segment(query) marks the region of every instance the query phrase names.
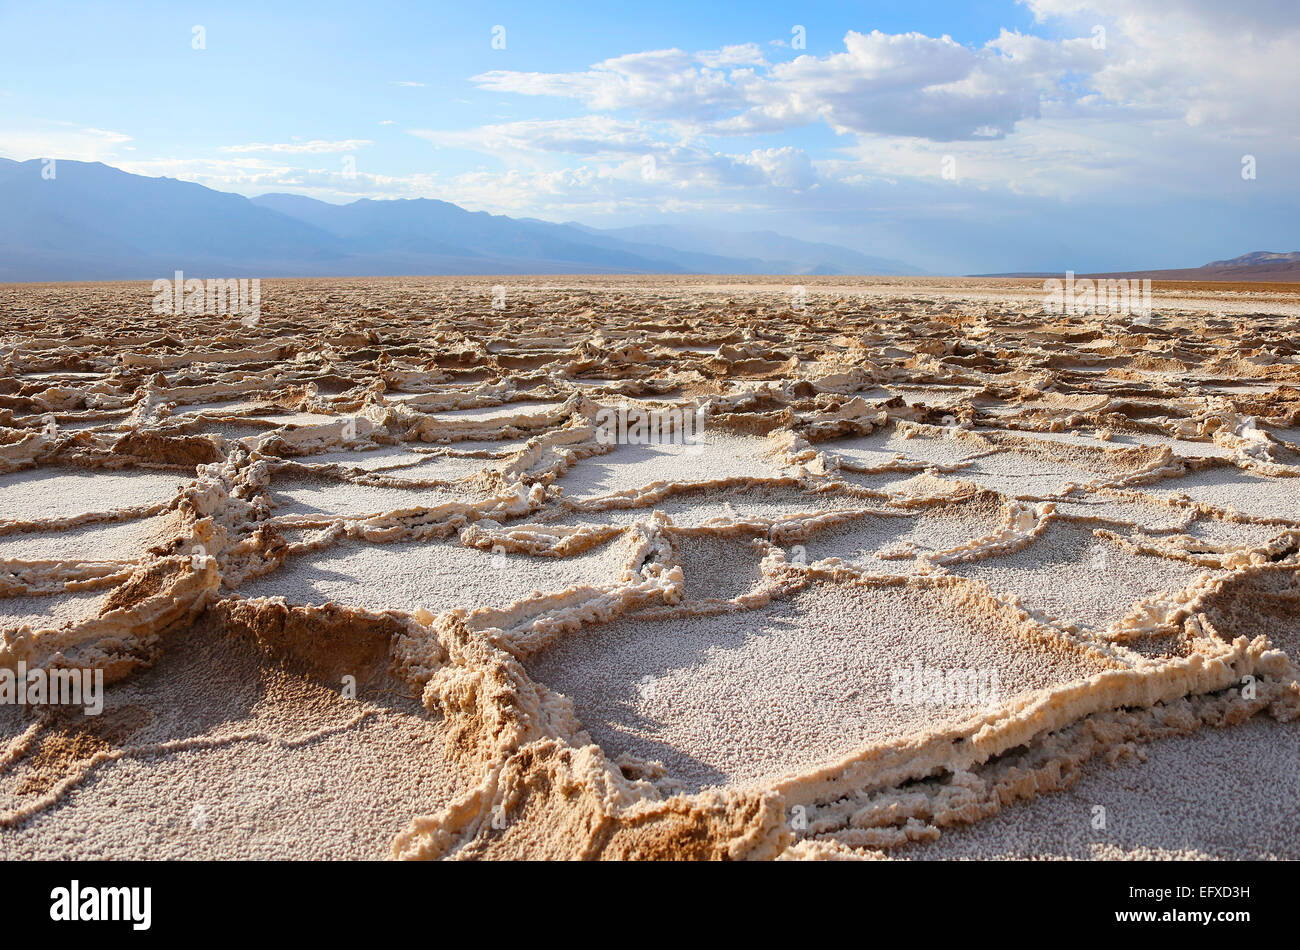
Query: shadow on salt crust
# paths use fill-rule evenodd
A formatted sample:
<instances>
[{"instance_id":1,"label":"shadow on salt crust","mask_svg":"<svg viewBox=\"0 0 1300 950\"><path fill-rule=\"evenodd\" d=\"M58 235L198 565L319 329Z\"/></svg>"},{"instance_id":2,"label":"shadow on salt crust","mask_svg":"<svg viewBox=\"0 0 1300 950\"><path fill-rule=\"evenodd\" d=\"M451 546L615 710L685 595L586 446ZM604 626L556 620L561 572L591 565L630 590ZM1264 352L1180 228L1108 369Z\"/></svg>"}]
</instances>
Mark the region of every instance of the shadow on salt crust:
<instances>
[{"instance_id":1,"label":"shadow on salt crust","mask_svg":"<svg viewBox=\"0 0 1300 950\"><path fill-rule=\"evenodd\" d=\"M1222 509L1230 509L1251 517L1292 521L1300 519L1300 478L1268 478L1255 475L1231 467L1195 472L1184 477L1163 480L1139 487L1142 492L1157 497L1165 497L1170 494L1182 494L1199 503Z\"/></svg>"},{"instance_id":2,"label":"shadow on salt crust","mask_svg":"<svg viewBox=\"0 0 1300 950\"><path fill-rule=\"evenodd\" d=\"M1109 541L1095 536L1091 530L1055 521L1025 547L1013 553L948 566L952 573L985 581L995 593L1016 594L1024 607L1069 624L1100 631L1123 617L1132 603L1160 592L1177 593L1211 569L1160 557L1130 553ZM1108 593L1104 601L1095 596L1101 589Z\"/></svg>"},{"instance_id":3,"label":"shadow on salt crust","mask_svg":"<svg viewBox=\"0 0 1300 950\"><path fill-rule=\"evenodd\" d=\"M374 670L354 670L361 683L355 700L343 698L339 681L311 675L208 623L176 639L152 669L106 690L104 712L93 720L74 715L38 732L34 754L0 775L0 814L27 807L32 813L24 822L0 830L10 859L383 858L390 839L414 813L439 807L464 790L473 775L442 756L447 730L414 699L372 683ZM71 807L35 807L39 801L105 751L118 757L98 763L53 804ZM0 729L6 740L17 737L31 723L6 707L0 710Z\"/></svg>"},{"instance_id":4,"label":"shadow on salt crust","mask_svg":"<svg viewBox=\"0 0 1300 950\"><path fill-rule=\"evenodd\" d=\"M833 556L873 573L907 573L912 569L911 562L916 556L948 549L967 541L991 535L1002 524L1002 506L994 497L986 496L970 502L904 510L883 514L865 514L845 523L821 529L801 541L808 563ZM898 557L880 558L880 553L894 553Z\"/></svg>"},{"instance_id":5,"label":"shadow on salt crust","mask_svg":"<svg viewBox=\"0 0 1300 950\"><path fill-rule=\"evenodd\" d=\"M1243 724L1224 728L1207 727L1192 735L1155 741L1144 747L1142 757L1128 756L1113 766L1098 758L1085 764L1075 784L1064 791L1008 806L1000 813L975 824L948 829L936 842L904 846L890 853L894 858L920 860L1008 859L1141 860L1212 859L1229 860L1300 859L1300 769L1300 725L1259 716ZM1104 828L1092 827L1097 816L1104 817Z\"/></svg>"}]
</instances>

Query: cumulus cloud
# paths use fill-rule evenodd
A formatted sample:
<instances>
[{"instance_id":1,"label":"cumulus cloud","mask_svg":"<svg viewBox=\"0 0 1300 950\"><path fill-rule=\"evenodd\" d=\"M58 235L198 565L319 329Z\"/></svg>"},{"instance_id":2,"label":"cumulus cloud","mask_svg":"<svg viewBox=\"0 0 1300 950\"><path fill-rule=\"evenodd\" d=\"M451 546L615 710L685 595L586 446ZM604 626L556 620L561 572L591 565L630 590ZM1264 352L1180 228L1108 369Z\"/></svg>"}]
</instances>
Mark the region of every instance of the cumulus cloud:
<instances>
[{"instance_id":1,"label":"cumulus cloud","mask_svg":"<svg viewBox=\"0 0 1300 950\"><path fill-rule=\"evenodd\" d=\"M1108 0L1024 0L1040 22L1084 28L1090 23L1105 30L1106 57L1087 77L1099 98L1116 114L1156 110L1213 134L1232 135L1259 132L1300 133L1300 112L1294 105L1294 72L1300 56L1300 4L1289 0Z\"/></svg>"},{"instance_id":2,"label":"cumulus cloud","mask_svg":"<svg viewBox=\"0 0 1300 950\"><path fill-rule=\"evenodd\" d=\"M823 119L838 132L899 135L943 141L1005 136L1020 120L1038 115L1038 92L1033 82L994 49L971 50L946 36L935 39L918 33L890 35L875 31L867 35L851 31L845 37L846 52L820 57L805 55L774 67L764 81L749 85L753 108L718 128L730 132L775 131L787 126Z\"/></svg>"},{"instance_id":3,"label":"cumulus cloud","mask_svg":"<svg viewBox=\"0 0 1300 950\"><path fill-rule=\"evenodd\" d=\"M846 138L845 145L811 163L762 180L787 180L793 190L846 182L934 178L955 161L962 171L952 182L1011 193L1073 199L1107 189L1141 188L1189 194L1198 189L1227 187L1244 153L1268 154L1274 189L1293 179L1300 110L1294 109L1291 77L1300 58L1300 3L1246 0L1226 8L1215 0L1022 0L1049 29L1044 35L1004 29L980 47L918 33L847 32L842 51L767 63L755 44L693 54L674 48L610 58L579 72L537 73L497 71L472 78L487 90L579 100L592 114L556 123L520 123L442 135L441 141L490 152L579 155L598 161L637 151L654 155L662 181L727 183L753 180L755 160L742 161L729 149L709 152L699 143L718 138L782 134L821 122ZM633 117L614 121L611 112Z\"/></svg>"},{"instance_id":4,"label":"cumulus cloud","mask_svg":"<svg viewBox=\"0 0 1300 950\"><path fill-rule=\"evenodd\" d=\"M1295 109L1292 76L1300 49L1300 5L1291 0L1245 0L1227 5L1214 0L1025 0L1037 19L1069 34L1060 39L1005 30L981 47L965 46L946 36L847 31L843 51L769 64L755 43L696 53L675 49L640 52L604 60L583 71L559 73L494 71L471 77L482 88L501 92L575 99L597 113L623 110L646 119L675 121L699 134L730 135L777 133L823 121L842 134L899 136L941 142L1006 138L1022 124L1042 117L1045 103L1066 102L1093 114L1106 110L1112 118L1139 121L1150 115L1175 118L1216 131L1300 130L1300 110Z\"/></svg>"},{"instance_id":5,"label":"cumulus cloud","mask_svg":"<svg viewBox=\"0 0 1300 950\"><path fill-rule=\"evenodd\" d=\"M755 45L727 47L722 50L691 54L675 49L631 54L603 61L583 72L549 73L495 71L472 77L481 87L497 91L578 99L596 111L630 110L650 119L673 119L702 133L732 135L775 132L824 120L839 132L906 135L943 141L1005 136L1021 119L1038 115L1038 86L1050 65L1060 72L1070 67L1065 56L1053 63L1041 52L1027 68L1028 50L970 49L946 36L937 39L916 33L894 35L850 31L845 37L845 52L822 57L803 55L790 62L768 65Z\"/></svg>"},{"instance_id":6,"label":"cumulus cloud","mask_svg":"<svg viewBox=\"0 0 1300 950\"><path fill-rule=\"evenodd\" d=\"M1300 30L1300 7L1291 0L1234 0L1230 4L1219 0L1021 0L1034 14L1037 21L1042 22L1051 17L1070 17L1077 18L1098 15L1112 18L1137 17L1168 22L1171 17L1180 21L1196 21L1207 27L1231 31L1249 30L1263 34L1281 30Z\"/></svg>"},{"instance_id":7,"label":"cumulus cloud","mask_svg":"<svg viewBox=\"0 0 1300 950\"><path fill-rule=\"evenodd\" d=\"M152 176L166 176L199 183L212 188L252 196L266 193L287 191L310 195L332 201L347 201L365 197L384 198L447 196L447 200L453 200L454 184L436 174L420 173L402 176L389 175L362 168L355 169L338 164L331 167L307 167L255 157L240 157L227 159L175 158L124 161L120 167L131 173Z\"/></svg>"}]
</instances>

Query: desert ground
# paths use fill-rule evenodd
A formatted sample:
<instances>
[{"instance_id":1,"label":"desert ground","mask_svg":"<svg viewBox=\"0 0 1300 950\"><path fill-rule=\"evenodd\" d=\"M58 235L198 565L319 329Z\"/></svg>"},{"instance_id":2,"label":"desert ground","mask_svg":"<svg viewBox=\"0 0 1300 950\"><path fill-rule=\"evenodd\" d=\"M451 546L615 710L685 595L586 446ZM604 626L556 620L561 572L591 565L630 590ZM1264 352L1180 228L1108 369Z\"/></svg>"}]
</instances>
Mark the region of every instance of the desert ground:
<instances>
[{"instance_id":1,"label":"desert ground","mask_svg":"<svg viewBox=\"0 0 1300 950\"><path fill-rule=\"evenodd\" d=\"M1152 316L1045 313L1039 279L630 277L264 280L260 315L152 313L150 284L0 285L0 668L103 670L103 712L67 706L0 704L0 855L6 858L659 859L1300 858L1300 285L1156 284Z\"/></svg>"}]
</instances>

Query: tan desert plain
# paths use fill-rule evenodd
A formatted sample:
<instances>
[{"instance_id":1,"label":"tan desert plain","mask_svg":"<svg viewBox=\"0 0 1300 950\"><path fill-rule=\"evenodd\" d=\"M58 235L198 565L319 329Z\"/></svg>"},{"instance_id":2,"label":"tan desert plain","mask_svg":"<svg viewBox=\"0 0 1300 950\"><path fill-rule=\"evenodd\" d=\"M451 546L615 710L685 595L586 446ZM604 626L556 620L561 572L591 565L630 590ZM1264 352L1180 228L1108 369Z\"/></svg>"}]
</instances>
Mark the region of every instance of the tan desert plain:
<instances>
[{"instance_id":1,"label":"tan desert plain","mask_svg":"<svg viewBox=\"0 0 1300 950\"><path fill-rule=\"evenodd\" d=\"M257 313L154 313L149 283L0 286L0 852L7 858L1222 858L1300 858L1300 333L1300 285L1155 283L1150 316L1045 313L1041 280L916 278L516 277L262 280ZM41 702L29 687L84 675L81 704Z\"/></svg>"}]
</instances>

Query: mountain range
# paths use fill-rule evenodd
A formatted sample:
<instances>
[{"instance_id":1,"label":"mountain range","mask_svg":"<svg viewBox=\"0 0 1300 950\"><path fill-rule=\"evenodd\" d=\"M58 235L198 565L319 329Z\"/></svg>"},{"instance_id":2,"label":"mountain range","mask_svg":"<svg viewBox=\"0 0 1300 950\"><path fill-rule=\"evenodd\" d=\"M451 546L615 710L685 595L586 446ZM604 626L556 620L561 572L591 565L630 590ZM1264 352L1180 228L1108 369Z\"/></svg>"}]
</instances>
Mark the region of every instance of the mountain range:
<instances>
[{"instance_id":1,"label":"mountain range","mask_svg":"<svg viewBox=\"0 0 1300 950\"><path fill-rule=\"evenodd\" d=\"M175 179L139 176L99 163L0 160L0 282L153 279L181 270L193 275L267 277L607 273L841 275L922 275L926 272L899 261L865 255L843 246L799 240L770 231L741 233L709 228L648 225L608 229L475 212L435 199L362 199L340 205L292 194L269 194L250 198ZM1191 268L1078 275L1196 281L1300 281L1300 252L1256 252ZM1015 273L979 276L1060 276L1056 274Z\"/></svg>"},{"instance_id":2,"label":"mountain range","mask_svg":"<svg viewBox=\"0 0 1300 950\"><path fill-rule=\"evenodd\" d=\"M48 281L154 279L180 269L194 275L255 277L579 273L922 274L905 263L864 255L836 245L807 242L769 232L739 233L658 227L606 230L470 211L435 199L361 199L342 206L291 194L268 194L252 199L176 179L139 176L99 163L58 160L47 178L43 160L0 161L0 281Z\"/></svg>"},{"instance_id":3,"label":"mountain range","mask_svg":"<svg viewBox=\"0 0 1300 950\"><path fill-rule=\"evenodd\" d=\"M1300 282L1300 252L1281 252L1255 251L1231 259L1215 261L1193 268L1138 271L1094 276L1134 278L1146 278L1162 280L1250 282Z\"/></svg>"},{"instance_id":4,"label":"mountain range","mask_svg":"<svg viewBox=\"0 0 1300 950\"><path fill-rule=\"evenodd\" d=\"M1300 252L1283 252L1255 251L1231 259L1215 261L1194 268L1136 270L1132 271L1078 274L1078 278L1107 278L1167 280L1203 282L1300 282ZM1063 271L1050 272L1020 272L974 275L970 276L997 278L1061 278Z\"/></svg>"}]
</instances>

